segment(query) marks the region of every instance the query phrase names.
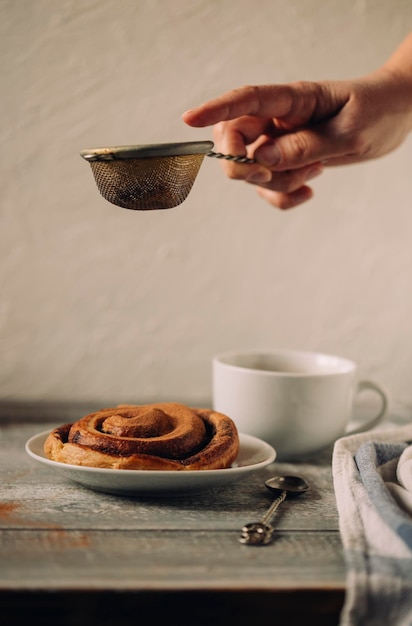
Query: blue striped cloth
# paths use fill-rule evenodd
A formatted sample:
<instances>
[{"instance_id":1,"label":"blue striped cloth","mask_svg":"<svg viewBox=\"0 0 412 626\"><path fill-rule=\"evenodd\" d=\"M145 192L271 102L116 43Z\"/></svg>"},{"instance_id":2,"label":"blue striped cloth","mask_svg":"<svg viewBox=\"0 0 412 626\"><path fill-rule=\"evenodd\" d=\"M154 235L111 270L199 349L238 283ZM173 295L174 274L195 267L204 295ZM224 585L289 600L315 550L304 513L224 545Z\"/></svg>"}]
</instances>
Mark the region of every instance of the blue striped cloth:
<instances>
[{"instance_id":1,"label":"blue striped cloth","mask_svg":"<svg viewBox=\"0 0 412 626\"><path fill-rule=\"evenodd\" d=\"M346 564L346 596L339 626L412 626L412 492L400 485L397 472L400 458L409 452L412 439L412 424L405 426L378 430L342 438L335 443L332 464L335 493L339 516L339 523Z\"/></svg>"}]
</instances>

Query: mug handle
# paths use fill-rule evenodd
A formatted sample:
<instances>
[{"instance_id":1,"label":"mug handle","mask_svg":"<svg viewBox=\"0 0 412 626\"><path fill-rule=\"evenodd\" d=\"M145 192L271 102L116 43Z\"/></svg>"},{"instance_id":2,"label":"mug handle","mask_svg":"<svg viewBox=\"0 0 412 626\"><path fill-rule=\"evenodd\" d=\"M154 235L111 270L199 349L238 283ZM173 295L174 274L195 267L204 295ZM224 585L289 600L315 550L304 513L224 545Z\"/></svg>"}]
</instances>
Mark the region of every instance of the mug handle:
<instances>
[{"instance_id":1,"label":"mug handle","mask_svg":"<svg viewBox=\"0 0 412 626\"><path fill-rule=\"evenodd\" d=\"M382 401L382 405L378 414L374 417L364 422L358 426L352 429L348 429L345 433L345 435L350 435L364 432L373 428L379 424L388 414L390 401L388 392L378 384L368 380L358 382L356 393L357 394L365 390L373 390L379 395Z\"/></svg>"}]
</instances>

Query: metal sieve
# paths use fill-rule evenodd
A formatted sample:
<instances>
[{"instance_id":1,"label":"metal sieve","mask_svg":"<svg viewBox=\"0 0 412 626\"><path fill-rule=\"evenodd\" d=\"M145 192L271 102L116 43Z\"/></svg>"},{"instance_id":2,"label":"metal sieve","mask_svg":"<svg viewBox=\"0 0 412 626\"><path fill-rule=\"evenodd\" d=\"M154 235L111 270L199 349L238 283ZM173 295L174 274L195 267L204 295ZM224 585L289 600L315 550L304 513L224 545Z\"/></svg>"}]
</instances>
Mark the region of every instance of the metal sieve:
<instances>
[{"instance_id":1,"label":"metal sieve","mask_svg":"<svg viewBox=\"0 0 412 626\"><path fill-rule=\"evenodd\" d=\"M99 191L106 200L120 207L135 210L147 210L172 208L182 203L189 194L205 156L235 161L242 163L251 163L255 161L247 157L227 155L211 151L214 143L210 141L174 143L134 146L122 146L81 150L81 156L89 162Z\"/></svg>"}]
</instances>

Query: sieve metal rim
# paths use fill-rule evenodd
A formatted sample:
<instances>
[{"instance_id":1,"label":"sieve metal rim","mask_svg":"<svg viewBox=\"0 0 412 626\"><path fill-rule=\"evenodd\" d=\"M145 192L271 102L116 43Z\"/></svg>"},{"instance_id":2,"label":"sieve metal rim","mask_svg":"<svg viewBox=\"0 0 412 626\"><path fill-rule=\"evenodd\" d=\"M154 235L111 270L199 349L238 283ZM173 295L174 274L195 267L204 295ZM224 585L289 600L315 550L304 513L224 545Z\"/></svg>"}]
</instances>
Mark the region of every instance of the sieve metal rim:
<instances>
[{"instance_id":1,"label":"sieve metal rim","mask_svg":"<svg viewBox=\"0 0 412 626\"><path fill-rule=\"evenodd\" d=\"M119 146L99 148L84 149L79 153L86 161L109 161L125 159L177 156L181 156L199 154L206 154L210 152L215 144L211 141L193 141L191 142L167 143L158 144L136 145Z\"/></svg>"}]
</instances>

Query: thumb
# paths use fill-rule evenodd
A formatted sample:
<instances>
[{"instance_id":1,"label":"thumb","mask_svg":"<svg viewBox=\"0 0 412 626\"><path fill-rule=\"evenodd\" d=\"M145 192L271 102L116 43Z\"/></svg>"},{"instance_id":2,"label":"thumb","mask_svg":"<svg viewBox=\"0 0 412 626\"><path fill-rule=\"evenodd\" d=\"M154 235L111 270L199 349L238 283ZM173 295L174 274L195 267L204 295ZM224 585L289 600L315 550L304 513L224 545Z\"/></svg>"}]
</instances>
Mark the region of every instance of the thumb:
<instances>
[{"instance_id":1,"label":"thumb","mask_svg":"<svg viewBox=\"0 0 412 626\"><path fill-rule=\"evenodd\" d=\"M302 129L286 133L264 143L255 150L254 157L257 162L273 170L297 169L312 163L329 159L342 157L346 155L346 148L342 138L338 138L332 130L330 123L323 123L310 128Z\"/></svg>"}]
</instances>

